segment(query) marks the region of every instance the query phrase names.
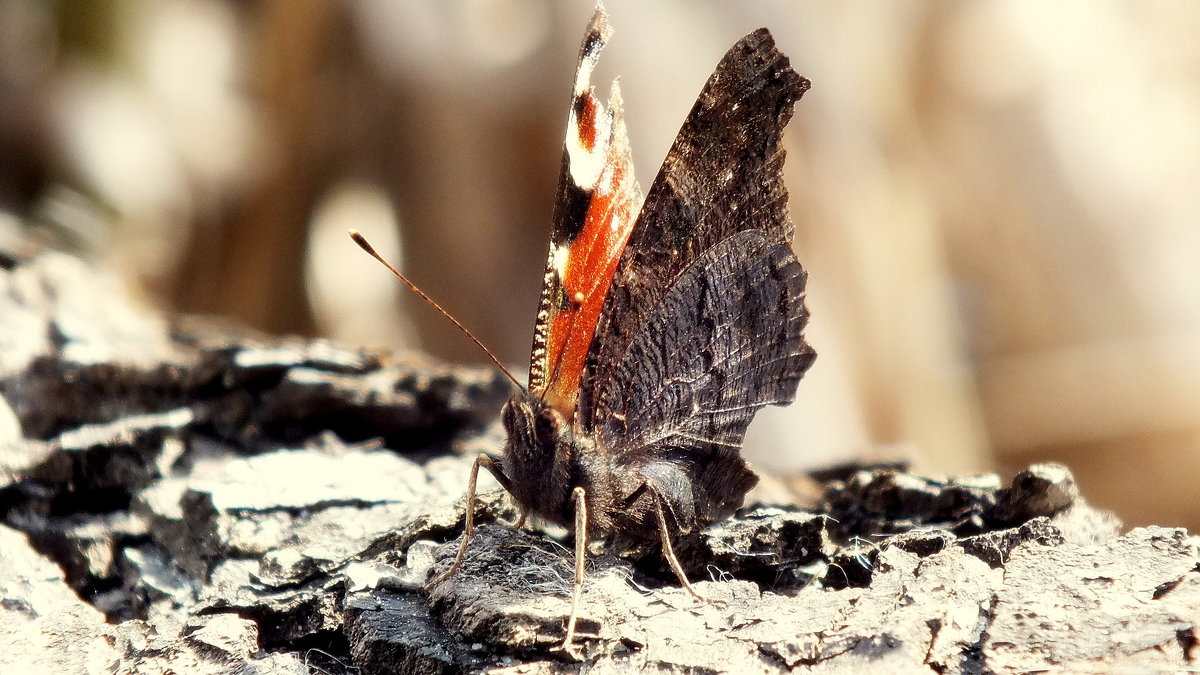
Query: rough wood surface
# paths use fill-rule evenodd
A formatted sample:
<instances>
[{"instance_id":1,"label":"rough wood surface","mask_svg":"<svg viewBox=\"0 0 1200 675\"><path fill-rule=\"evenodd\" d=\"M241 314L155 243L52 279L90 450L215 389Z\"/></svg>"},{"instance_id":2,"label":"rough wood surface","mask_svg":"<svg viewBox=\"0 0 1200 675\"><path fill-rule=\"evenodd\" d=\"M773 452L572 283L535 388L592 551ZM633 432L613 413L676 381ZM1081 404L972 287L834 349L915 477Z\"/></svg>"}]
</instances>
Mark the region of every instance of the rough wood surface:
<instances>
[{"instance_id":1,"label":"rough wood surface","mask_svg":"<svg viewBox=\"0 0 1200 675\"><path fill-rule=\"evenodd\" d=\"M1065 467L1035 464L1006 484L994 475L932 480L892 467L848 467L822 473L823 499L811 507L754 504L736 517L680 545L680 553L709 603L697 603L679 588L654 552L621 540L593 544L581 623L585 664L556 651L568 606L571 559L561 535L510 528L511 508L500 492L485 494L480 528L462 572L430 593L423 582L449 564L461 526L460 500L472 454L499 446L493 419L506 385L490 373L318 342L250 335L198 320L168 320L134 309L116 282L62 254L22 255L0 256L0 672L378 673L735 672L965 672L1175 670L1199 666L1200 564L1196 539L1179 529L1143 528L1122 534L1115 519L1086 505Z\"/></svg>"}]
</instances>

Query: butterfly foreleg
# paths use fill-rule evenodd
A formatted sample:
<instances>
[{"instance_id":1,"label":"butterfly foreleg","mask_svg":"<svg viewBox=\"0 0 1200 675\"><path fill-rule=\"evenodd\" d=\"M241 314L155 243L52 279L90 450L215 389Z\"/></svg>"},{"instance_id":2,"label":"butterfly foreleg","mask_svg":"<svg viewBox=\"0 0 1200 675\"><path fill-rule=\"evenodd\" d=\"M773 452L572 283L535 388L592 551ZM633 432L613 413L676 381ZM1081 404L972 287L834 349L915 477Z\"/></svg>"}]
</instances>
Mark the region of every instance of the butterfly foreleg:
<instances>
[{"instance_id":1,"label":"butterfly foreleg","mask_svg":"<svg viewBox=\"0 0 1200 675\"><path fill-rule=\"evenodd\" d=\"M464 526L462 540L452 564L447 570L426 585L426 590L431 590L454 575L462 565L466 555L469 543L474 533L474 520L475 502L479 470L481 466L488 469L497 479L501 484L507 487L508 481L503 475L494 458L486 454L480 454L473 463L469 476L464 509Z\"/></svg>"}]
</instances>

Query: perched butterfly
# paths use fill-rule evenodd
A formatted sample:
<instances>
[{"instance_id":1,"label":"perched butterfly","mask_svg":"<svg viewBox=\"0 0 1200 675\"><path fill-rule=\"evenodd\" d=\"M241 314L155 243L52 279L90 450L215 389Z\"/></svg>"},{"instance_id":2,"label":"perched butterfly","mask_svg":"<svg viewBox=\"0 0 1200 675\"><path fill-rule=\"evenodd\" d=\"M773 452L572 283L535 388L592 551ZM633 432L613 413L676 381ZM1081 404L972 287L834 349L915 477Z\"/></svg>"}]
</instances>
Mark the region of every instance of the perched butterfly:
<instances>
[{"instance_id":1,"label":"perched butterfly","mask_svg":"<svg viewBox=\"0 0 1200 675\"><path fill-rule=\"evenodd\" d=\"M502 456L481 455L474 464L468 488L464 537L452 566L430 584L437 585L460 569L472 534L477 469L487 467L523 511L575 529L576 577L564 648L572 649L588 537L615 534L660 540L664 556L686 589L695 594L672 549L672 538L730 516L758 480L739 454L743 436L756 411L767 404L789 404L815 353L804 341L806 275L789 245L793 234L782 177L781 133L809 82L793 71L765 28L745 36L727 52L704 87L643 202L634 175L617 83L613 84L607 107L597 98L589 78L611 32L602 9L597 8L583 40L573 90L544 284L535 328L528 387L515 392L502 411L507 440Z\"/></svg>"}]
</instances>

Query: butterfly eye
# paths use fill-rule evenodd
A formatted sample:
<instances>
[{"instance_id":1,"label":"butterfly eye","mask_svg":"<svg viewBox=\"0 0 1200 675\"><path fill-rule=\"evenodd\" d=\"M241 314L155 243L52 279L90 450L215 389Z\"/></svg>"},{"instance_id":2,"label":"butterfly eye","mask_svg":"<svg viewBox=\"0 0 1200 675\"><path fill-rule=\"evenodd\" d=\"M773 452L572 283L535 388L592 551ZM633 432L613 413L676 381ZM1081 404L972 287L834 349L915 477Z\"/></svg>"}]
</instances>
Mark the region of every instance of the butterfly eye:
<instances>
[{"instance_id":1,"label":"butterfly eye","mask_svg":"<svg viewBox=\"0 0 1200 675\"><path fill-rule=\"evenodd\" d=\"M535 431L539 445L546 447L552 447L557 441L559 434L560 422L560 418L557 412L552 409L547 407L542 410L537 416L535 423Z\"/></svg>"}]
</instances>

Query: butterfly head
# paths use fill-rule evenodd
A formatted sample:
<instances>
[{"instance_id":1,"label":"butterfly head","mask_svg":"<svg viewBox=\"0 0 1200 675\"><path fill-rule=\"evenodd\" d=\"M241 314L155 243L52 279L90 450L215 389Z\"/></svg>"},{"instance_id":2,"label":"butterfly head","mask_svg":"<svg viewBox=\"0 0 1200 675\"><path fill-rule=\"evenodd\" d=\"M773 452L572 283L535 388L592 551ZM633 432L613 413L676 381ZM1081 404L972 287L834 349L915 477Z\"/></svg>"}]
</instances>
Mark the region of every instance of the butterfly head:
<instances>
[{"instance_id":1,"label":"butterfly head","mask_svg":"<svg viewBox=\"0 0 1200 675\"><path fill-rule=\"evenodd\" d=\"M539 398L521 390L506 403L502 413L502 421L507 433L505 456L521 462L537 464L540 460L553 458L556 448L570 443L572 435L569 422L560 412Z\"/></svg>"},{"instance_id":2,"label":"butterfly head","mask_svg":"<svg viewBox=\"0 0 1200 675\"><path fill-rule=\"evenodd\" d=\"M507 435L502 462L503 471L511 483L510 491L518 503L536 513L556 522L569 502L571 487L571 460L578 444L571 421L550 405L525 391L519 391L507 402L502 413L502 419Z\"/></svg>"}]
</instances>

